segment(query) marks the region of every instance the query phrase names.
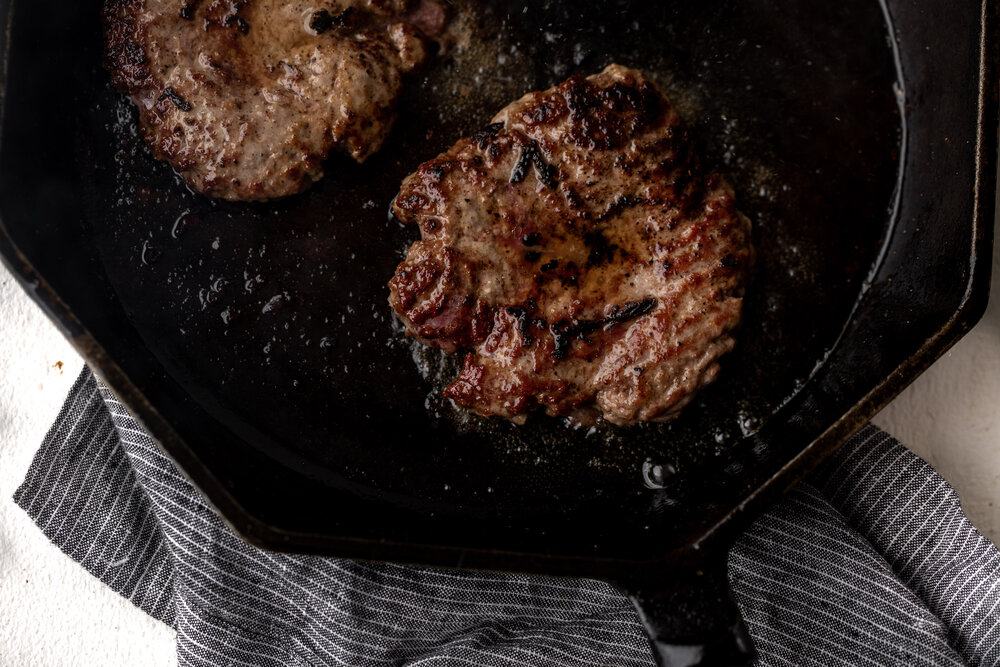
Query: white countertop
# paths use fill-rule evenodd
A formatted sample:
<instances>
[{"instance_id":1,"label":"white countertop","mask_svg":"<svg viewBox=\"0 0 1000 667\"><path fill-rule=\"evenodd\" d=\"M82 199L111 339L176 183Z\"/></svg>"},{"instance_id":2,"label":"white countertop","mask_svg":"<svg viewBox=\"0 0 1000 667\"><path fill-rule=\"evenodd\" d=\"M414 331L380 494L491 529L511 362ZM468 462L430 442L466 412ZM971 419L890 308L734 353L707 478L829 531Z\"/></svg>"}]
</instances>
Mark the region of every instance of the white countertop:
<instances>
[{"instance_id":1,"label":"white countertop","mask_svg":"<svg viewBox=\"0 0 1000 667\"><path fill-rule=\"evenodd\" d=\"M125 666L155 666L176 665L172 629L146 615L95 578L50 543L11 498L23 478L34 455L84 362L39 308L34 305L4 267L0 266L0 667Z\"/></svg>"},{"instance_id":2,"label":"white countertop","mask_svg":"<svg viewBox=\"0 0 1000 667\"><path fill-rule=\"evenodd\" d=\"M0 266L0 611L0 667L175 665L172 630L132 606L51 545L11 498L43 437L82 366L81 359L8 273ZM1000 543L1000 296L996 297L979 326L890 405L874 420L930 462L958 491L968 515L980 531ZM1000 284L1000 256L994 258L995 283Z\"/></svg>"}]
</instances>

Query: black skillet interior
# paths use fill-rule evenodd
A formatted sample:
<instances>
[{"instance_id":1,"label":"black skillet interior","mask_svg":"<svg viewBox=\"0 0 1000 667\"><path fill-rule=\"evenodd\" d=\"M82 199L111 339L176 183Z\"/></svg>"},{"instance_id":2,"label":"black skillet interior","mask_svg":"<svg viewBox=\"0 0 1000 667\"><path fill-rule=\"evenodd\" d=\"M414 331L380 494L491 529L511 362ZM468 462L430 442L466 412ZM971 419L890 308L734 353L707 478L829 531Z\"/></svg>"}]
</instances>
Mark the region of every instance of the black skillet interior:
<instances>
[{"instance_id":1,"label":"black skillet interior","mask_svg":"<svg viewBox=\"0 0 1000 667\"><path fill-rule=\"evenodd\" d=\"M663 559L705 533L918 348L955 306L969 277L972 237L967 223L943 243L954 273L943 271L933 287L911 271L894 287L882 278L906 271L882 247L890 233L901 162L900 83L883 9L873 0L697 2L490 2L475 9L474 47L445 55L438 64L409 82L389 145L361 167L338 155L327 161L326 178L303 195L268 204L226 204L194 195L141 145L131 104L112 90L100 65L98 3L15 3L0 173L4 225L17 246L140 392L139 411L214 500L227 508L235 526L271 546L457 565L460 548L504 550L509 557L468 558L466 564L598 574L625 573L638 561ZM441 399L440 391L455 369L451 360L406 341L388 308L386 283L415 232L390 222L385 213L402 177L523 93L555 84L573 73L594 73L612 61L643 69L670 96L690 125L706 164L727 174L754 226L757 260L738 348L725 360L721 377L674 424L576 429L559 420L536 416L524 428L462 414ZM907 328L894 329L899 313L865 307L877 291L898 289L912 318ZM944 37L974 39L979 14L956 9ZM956 146L975 138L974 100L973 115L945 129ZM902 11L930 36L935 8ZM951 211L971 210L971 175L968 193L954 193ZM875 335L895 337L892 345L874 344ZM97 366L109 363L95 348Z\"/></svg>"}]
</instances>

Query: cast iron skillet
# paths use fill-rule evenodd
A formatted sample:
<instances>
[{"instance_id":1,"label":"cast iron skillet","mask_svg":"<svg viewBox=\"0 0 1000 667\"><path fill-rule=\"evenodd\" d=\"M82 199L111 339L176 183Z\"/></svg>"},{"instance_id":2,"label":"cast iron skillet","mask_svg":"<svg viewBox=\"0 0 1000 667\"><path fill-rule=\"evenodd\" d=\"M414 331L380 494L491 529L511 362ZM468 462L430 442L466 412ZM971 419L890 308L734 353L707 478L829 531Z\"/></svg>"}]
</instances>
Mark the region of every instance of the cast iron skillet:
<instances>
[{"instance_id":1,"label":"cast iron skillet","mask_svg":"<svg viewBox=\"0 0 1000 667\"><path fill-rule=\"evenodd\" d=\"M265 548L440 565L602 577L630 590L664 664L737 660L749 650L725 589L723 555L734 534L755 512L818 462L973 325L986 305L994 203L997 129L995 7L947 0L853 0L836 3L773 0L640 3L482 2L474 49L446 56L406 90L400 120L385 150L361 167L334 156L322 182L303 195L271 204L224 204L195 196L140 144L131 105L110 89L100 65L99 1L71 3L1 2L7 20L0 176L0 253L28 289L238 532ZM758 257L737 350L725 359L721 377L674 424L577 430L557 420L537 417L522 427L471 417L453 409L439 394L454 363L405 340L387 305L385 284L415 232L387 220L386 209L403 175L483 124L510 99L613 62L641 68L666 91L690 123L706 165L727 174L753 224Z\"/></svg>"}]
</instances>

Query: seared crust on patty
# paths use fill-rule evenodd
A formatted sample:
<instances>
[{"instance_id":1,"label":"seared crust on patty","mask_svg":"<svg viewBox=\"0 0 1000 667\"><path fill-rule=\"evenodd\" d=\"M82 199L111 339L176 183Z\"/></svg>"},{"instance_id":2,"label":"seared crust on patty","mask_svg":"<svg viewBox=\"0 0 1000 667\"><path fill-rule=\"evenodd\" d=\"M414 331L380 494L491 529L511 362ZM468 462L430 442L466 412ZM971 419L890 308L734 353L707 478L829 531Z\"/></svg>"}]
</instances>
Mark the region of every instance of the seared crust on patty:
<instances>
[{"instance_id":1,"label":"seared crust on patty","mask_svg":"<svg viewBox=\"0 0 1000 667\"><path fill-rule=\"evenodd\" d=\"M637 71L614 65L591 77L576 76L547 91L531 93L502 110L489 125L418 168L403 183L392 210L401 221L418 225L421 233L390 282L390 302L412 337L449 352L467 351L462 371L445 392L455 403L483 415L496 415L521 423L532 409L582 418L597 414L618 425L673 418L719 371L718 358L733 347L751 253L749 220L737 211L730 186L717 174L702 174L681 120L661 93Z\"/></svg>"},{"instance_id":2,"label":"seared crust on patty","mask_svg":"<svg viewBox=\"0 0 1000 667\"><path fill-rule=\"evenodd\" d=\"M298 193L323 176L322 163L332 149L344 151L360 162L380 148L394 121L402 74L423 63L428 56L423 34L441 31L445 12L434 0L327 0L320 2L269 0L108 0L103 16L105 29L105 64L116 86L130 95L139 110L142 131L155 156L172 164L192 188L207 195L235 200L263 200Z\"/></svg>"}]
</instances>

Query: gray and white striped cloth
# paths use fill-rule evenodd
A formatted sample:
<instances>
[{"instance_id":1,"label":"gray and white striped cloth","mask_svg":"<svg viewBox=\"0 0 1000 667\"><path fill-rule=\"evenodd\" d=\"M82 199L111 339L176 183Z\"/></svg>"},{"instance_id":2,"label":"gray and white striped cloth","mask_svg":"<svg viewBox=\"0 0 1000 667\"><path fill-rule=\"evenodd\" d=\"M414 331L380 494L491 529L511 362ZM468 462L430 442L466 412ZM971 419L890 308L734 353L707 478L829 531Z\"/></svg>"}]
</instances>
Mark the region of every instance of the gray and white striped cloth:
<instances>
[{"instance_id":1,"label":"gray and white striped cloth","mask_svg":"<svg viewBox=\"0 0 1000 667\"><path fill-rule=\"evenodd\" d=\"M653 665L650 650L632 606L618 590L600 581L431 569L271 553L252 548L230 532L108 390L85 369L14 497L52 541L96 576L151 615L176 628L180 665L522 666L527 665ZM968 523L951 488L930 467L877 428L868 425L830 461L758 520L730 552L728 576L763 665L1000 665L1000 552Z\"/></svg>"}]
</instances>

